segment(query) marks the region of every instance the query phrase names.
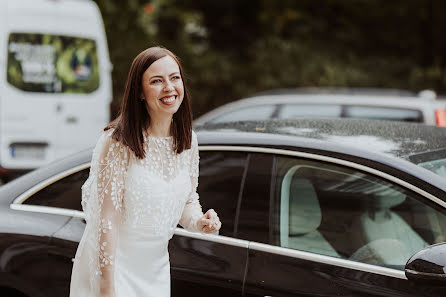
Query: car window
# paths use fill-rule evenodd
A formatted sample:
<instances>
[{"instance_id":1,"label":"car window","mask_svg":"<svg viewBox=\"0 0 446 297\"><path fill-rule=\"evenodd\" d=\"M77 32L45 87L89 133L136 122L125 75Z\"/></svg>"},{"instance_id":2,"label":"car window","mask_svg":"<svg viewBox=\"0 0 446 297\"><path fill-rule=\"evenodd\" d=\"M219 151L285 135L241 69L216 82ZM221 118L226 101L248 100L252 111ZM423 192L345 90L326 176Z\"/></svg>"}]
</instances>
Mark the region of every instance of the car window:
<instances>
[{"instance_id":1,"label":"car window","mask_svg":"<svg viewBox=\"0 0 446 297\"><path fill-rule=\"evenodd\" d=\"M234 227L235 216L237 209L237 205L240 193L240 189L245 169L247 165L247 154L240 152L208 151L200 151L200 173L198 191L200 198L200 202L204 211L213 208L218 214L222 224L219 234L226 236L233 236L234 232Z\"/></svg>"},{"instance_id":2,"label":"car window","mask_svg":"<svg viewBox=\"0 0 446 297\"><path fill-rule=\"evenodd\" d=\"M23 33L17 32L9 34L8 45L7 68L7 80L9 84L25 92L56 93L91 93L98 89L100 81L98 60L95 40L79 37L48 34L30 33Z\"/></svg>"},{"instance_id":3,"label":"car window","mask_svg":"<svg viewBox=\"0 0 446 297\"><path fill-rule=\"evenodd\" d=\"M278 157L275 175L275 196L273 216L274 228L274 241L278 246L382 266L403 269L406 262L414 253L431 244L445 241L446 227L446 218L444 210L425 200L418 195L378 177L352 169L322 162L286 157Z\"/></svg>"},{"instance_id":4,"label":"car window","mask_svg":"<svg viewBox=\"0 0 446 297\"><path fill-rule=\"evenodd\" d=\"M446 178L446 159L441 159L439 160L435 160L417 164L418 165L433 172L438 175L444 178Z\"/></svg>"},{"instance_id":5,"label":"car window","mask_svg":"<svg viewBox=\"0 0 446 297\"><path fill-rule=\"evenodd\" d=\"M239 121L246 120L263 120L271 118L272 115L276 108L276 105L260 105L258 106L243 108L228 112L209 121L211 123L219 123Z\"/></svg>"},{"instance_id":6,"label":"car window","mask_svg":"<svg viewBox=\"0 0 446 297\"><path fill-rule=\"evenodd\" d=\"M391 120L411 122L423 122L423 117L421 111L417 110L410 109L396 108L380 107L376 106L345 106L345 117L351 118L372 119L387 120Z\"/></svg>"},{"instance_id":7,"label":"car window","mask_svg":"<svg viewBox=\"0 0 446 297\"><path fill-rule=\"evenodd\" d=\"M436 150L425 151L421 153L408 156L409 160L415 164L428 170L446 179L446 149L438 149ZM438 140L441 141L443 140Z\"/></svg>"},{"instance_id":8,"label":"car window","mask_svg":"<svg viewBox=\"0 0 446 297\"><path fill-rule=\"evenodd\" d=\"M311 117L311 118L316 116L319 118L337 118L341 117L342 111L342 106L338 105L324 104L285 104L281 106L278 116L278 118L288 119L292 118Z\"/></svg>"},{"instance_id":9,"label":"car window","mask_svg":"<svg viewBox=\"0 0 446 297\"><path fill-rule=\"evenodd\" d=\"M81 204L81 187L89 175L89 169L85 169L63 178L39 191L27 199L23 204L54 207L82 211Z\"/></svg>"},{"instance_id":10,"label":"car window","mask_svg":"<svg viewBox=\"0 0 446 297\"><path fill-rule=\"evenodd\" d=\"M273 165L273 155L261 153L250 153L248 157L249 164L242 191L243 193L240 203L240 213L237 218L238 222L236 236L238 238L268 244L270 237L270 224L268 217L270 209L271 193L271 172Z\"/></svg>"}]
</instances>

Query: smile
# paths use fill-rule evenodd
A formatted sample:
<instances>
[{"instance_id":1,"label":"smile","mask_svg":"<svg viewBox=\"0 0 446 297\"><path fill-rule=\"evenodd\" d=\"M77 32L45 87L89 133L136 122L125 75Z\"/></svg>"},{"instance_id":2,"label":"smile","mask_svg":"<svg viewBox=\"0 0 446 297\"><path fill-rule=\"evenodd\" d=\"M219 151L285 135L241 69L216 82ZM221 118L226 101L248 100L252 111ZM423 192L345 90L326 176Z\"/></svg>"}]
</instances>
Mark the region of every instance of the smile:
<instances>
[{"instance_id":1,"label":"smile","mask_svg":"<svg viewBox=\"0 0 446 297\"><path fill-rule=\"evenodd\" d=\"M167 96L160 99L163 103L167 104L172 103L176 100L177 96L178 95L173 95L171 96Z\"/></svg>"}]
</instances>

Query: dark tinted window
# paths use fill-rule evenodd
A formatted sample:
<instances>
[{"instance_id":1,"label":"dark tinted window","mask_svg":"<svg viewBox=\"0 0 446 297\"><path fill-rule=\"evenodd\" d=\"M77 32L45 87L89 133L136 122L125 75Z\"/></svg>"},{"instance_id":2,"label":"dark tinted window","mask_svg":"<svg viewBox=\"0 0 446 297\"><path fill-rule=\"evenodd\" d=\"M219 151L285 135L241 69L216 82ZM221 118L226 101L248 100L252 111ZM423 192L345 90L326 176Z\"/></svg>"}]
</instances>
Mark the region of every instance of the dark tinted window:
<instances>
[{"instance_id":1,"label":"dark tinted window","mask_svg":"<svg viewBox=\"0 0 446 297\"><path fill-rule=\"evenodd\" d=\"M272 154L250 153L249 160L248 174L246 175L241 203L241 208L240 215L238 219L238 223L237 238L264 243L268 243L270 236L270 227L269 215L271 200L271 181L272 159Z\"/></svg>"},{"instance_id":2,"label":"dark tinted window","mask_svg":"<svg viewBox=\"0 0 446 297\"><path fill-rule=\"evenodd\" d=\"M389 120L401 121L412 122L423 122L423 118L421 112L417 110L400 108L393 108L373 106L345 106L345 117L354 118L366 119Z\"/></svg>"},{"instance_id":3,"label":"dark tinted window","mask_svg":"<svg viewBox=\"0 0 446 297\"><path fill-rule=\"evenodd\" d=\"M200 154L200 172L198 192L200 196L200 201L204 212L213 207L218 214L222 223L222 227L219 234L226 236L233 236L234 232L234 224L237 208L238 199L240 194L240 189L247 160L247 154L238 152L224 152L214 151L209 152L203 151Z\"/></svg>"},{"instance_id":4,"label":"dark tinted window","mask_svg":"<svg viewBox=\"0 0 446 297\"><path fill-rule=\"evenodd\" d=\"M89 175L89 169L86 169L70 175L44 188L26 200L24 204L45 206L62 208L81 211L81 187Z\"/></svg>"},{"instance_id":5,"label":"dark tinted window","mask_svg":"<svg viewBox=\"0 0 446 297\"><path fill-rule=\"evenodd\" d=\"M10 33L8 43L7 81L15 87L23 91L32 92L55 93L91 93L98 89L100 81L96 44L94 40L80 37L33 33Z\"/></svg>"}]
</instances>

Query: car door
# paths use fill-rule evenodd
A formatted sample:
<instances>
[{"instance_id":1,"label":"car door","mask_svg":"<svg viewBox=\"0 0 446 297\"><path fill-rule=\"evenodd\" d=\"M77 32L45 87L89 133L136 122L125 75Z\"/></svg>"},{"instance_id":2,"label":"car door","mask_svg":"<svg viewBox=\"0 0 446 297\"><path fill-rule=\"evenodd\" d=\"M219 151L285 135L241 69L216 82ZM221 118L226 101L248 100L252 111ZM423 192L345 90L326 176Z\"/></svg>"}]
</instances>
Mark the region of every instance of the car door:
<instances>
[{"instance_id":1,"label":"car door","mask_svg":"<svg viewBox=\"0 0 446 297\"><path fill-rule=\"evenodd\" d=\"M85 227L81 205L81 186L88 177L90 167L86 164L55 176L46 181L47 186L41 187L37 192L30 196L22 203L22 207L28 207L28 210L40 212L40 216L51 216L63 220L58 228L52 232L46 251L47 255L47 271L48 279L46 283L45 290L47 296L69 296L69 291L73 261L77 248Z\"/></svg>"},{"instance_id":2,"label":"car door","mask_svg":"<svg viewBox=\"0 0 446 297\"><path fill-rule=\"evenodd\" d=\"M268 227L264 224L239 224L239 229L244 231L241 239L250 240L248 266L244 291L247 297L270 296L280 297L293 296L440 296L445 294L444 288L420 286L407 280L404 274L404 265L411 255L424 247L444 240L446 232L446 213L444 209L422 195L386 179L387 175L378 176L350 163L330 158L323 160L317 156L313 159L282 155L271 156L272 164L270 191L261 198L243 192L243 201L251 200L251 204L245 203L240 212L247 222L268 222ZM252 211L250 204L270 205L262 213ZM257 180L247 178L245 188L256 187ZM266 240L257 234L263 233L268 235ZM263 198L269 201L256 201Z\"/></svg>"},{"instance_id":3,"label":"car door","mask_svg":"<svg viewBox=\"0 0 446 297\"><path fill-rule=\"evenodd\" d=\"M246 265L248 241L236 239L235 235L237 231L237 215L239 207L240 193L242 188L248 162L248 154L243 152L236 152L200 149L200 172L198 192L200 196L200 202L204 212L211 208L215 209L219 216L222 223L221 229L218 235L205 235L189 232L178 228L169 245L172 281L172 297L180 297L211 296L215 297L232 296L242 296L242 284Z\"/></svg>"}]
</instances>

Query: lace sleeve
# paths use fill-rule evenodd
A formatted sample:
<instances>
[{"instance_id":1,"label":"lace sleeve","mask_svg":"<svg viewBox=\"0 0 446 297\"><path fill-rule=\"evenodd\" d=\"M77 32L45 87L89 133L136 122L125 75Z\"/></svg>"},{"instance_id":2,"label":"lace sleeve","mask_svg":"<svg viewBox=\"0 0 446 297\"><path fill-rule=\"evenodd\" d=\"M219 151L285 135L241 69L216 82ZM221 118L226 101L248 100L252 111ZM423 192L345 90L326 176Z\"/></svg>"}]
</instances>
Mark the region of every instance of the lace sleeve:
<instances>
[{"instance_id":1,"label":"lace sleeve","mask_svg":"<svg viewBox=\"0 0 446 297\"><path fill-rule=\"evenodd\" d=\"M202 209L199 200L199 196L197 192L199 171L199 158L198 143L196 134L192 131L192 140L190 156L190 174L191 182L192 186L191 191L184 207L183 212L181 218L179 222L181 226L187 230L192 231L199 231L196 224L199 218L201 218L203 215Z\"/></svg>"},{"instance_id":2,"label":"lace sleeve","mask_svg":"<svg viewBox=\"0 0 446 297\"><path fill-rule=\"evenodd\" d=\"M115 253L118 236L118 232L123 204L124 189L125 177L127 170L129 155L127 147L112 139L110 131L107 134L102 136L98 143L93 154L93 158L89 178L83 188L83 204L87 222L87 227L92 228L93 233L91 240L94 250L91 254L90 265L92 270L92 274L91 284L95 291L108 296L114 296L114 271Z\"/></svg>"}]
</instances>

